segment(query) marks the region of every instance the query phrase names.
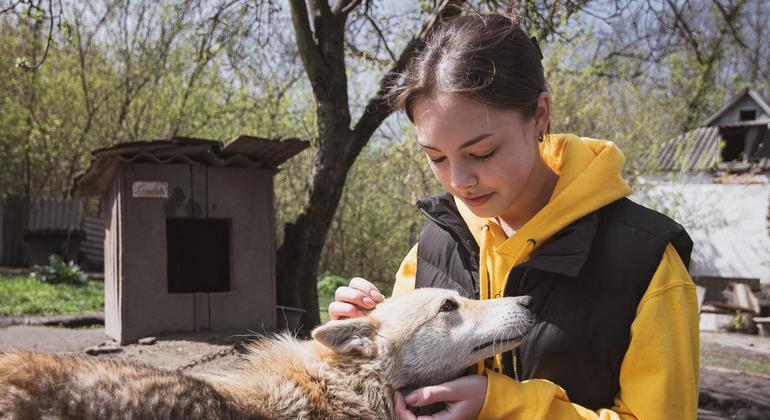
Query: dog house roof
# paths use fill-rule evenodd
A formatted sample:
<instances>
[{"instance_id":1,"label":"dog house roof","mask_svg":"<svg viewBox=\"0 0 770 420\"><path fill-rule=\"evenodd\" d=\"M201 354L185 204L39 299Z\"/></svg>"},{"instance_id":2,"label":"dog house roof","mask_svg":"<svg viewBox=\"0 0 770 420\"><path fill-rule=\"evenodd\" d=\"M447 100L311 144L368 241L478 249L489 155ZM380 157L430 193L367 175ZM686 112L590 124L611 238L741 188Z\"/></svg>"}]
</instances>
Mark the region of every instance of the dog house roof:
<instances>
[{"instance_id":1,"label":"dog house roof","mask_svg":"<svg viewBox=\"0 0 770 420\"><path fill-rule=\"evenodd\" d=\"M184 137L176 137L166 140L145 141L125 143L93 151L91 161L86 171L75 179L72 191L73 197L81 197L105 193L116 170L119 162L178 163L222 167L260 168L276 171L281 164L309 146L309 142L293 138L275 140L242 135L224 143L219 141Z\"/></svg>"}]
</instances>

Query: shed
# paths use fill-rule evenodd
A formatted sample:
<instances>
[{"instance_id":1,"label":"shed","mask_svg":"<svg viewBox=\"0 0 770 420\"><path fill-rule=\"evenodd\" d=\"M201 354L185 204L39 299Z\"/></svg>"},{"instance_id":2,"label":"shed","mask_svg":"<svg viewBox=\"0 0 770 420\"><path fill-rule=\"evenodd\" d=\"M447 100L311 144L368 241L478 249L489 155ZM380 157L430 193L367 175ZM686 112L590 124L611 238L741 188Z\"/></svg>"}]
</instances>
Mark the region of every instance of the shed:
<instances>
[{"instance_id":1,"label":"shed","mask_svg":"<svg viewBox=\"0 0 770 420\"><path fill-rule=\"evenodd\" d=\"M703 121L701 126L663 142L658 152L659 167L665 172L684 172L723 171L733 173L744 173L753 169L762 172L770 172L770 106L756 91L746 88L740 91L725 103L720 109Z\"/></svg>"},{"instance_id":2,"label":"shed","mask_svg":"<svg viewBox=\"0 0 770 420\"><path fill-rule=\"evenodd\" d=\"M73 196L99 195L103 196L104 222L105 324L107 334L121 343L132 342L144 336L167 332L232 329L268 330L276 327L275 230L273 202L273 177L281 163L305 149L309 143L296 139L270 140L247 136L240 136L224 144L218 141L176 137L169 140L127 143L94 151L89 168L74 181Z\"/></svg>"}]
</instances>

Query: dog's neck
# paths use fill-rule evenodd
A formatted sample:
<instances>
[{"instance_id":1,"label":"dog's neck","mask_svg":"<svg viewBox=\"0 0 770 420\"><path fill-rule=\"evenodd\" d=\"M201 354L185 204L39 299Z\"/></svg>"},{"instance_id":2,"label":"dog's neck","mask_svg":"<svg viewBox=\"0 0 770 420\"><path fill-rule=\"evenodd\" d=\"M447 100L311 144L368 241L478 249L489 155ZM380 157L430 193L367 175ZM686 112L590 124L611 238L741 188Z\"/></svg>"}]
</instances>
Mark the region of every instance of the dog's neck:
<instances>
[{"instance_id":1,"label":"dog's neck","mask_svg":"<svg viewBox=\"0 0 770 420\"><path fill-rule=\"evenodd\" d=\"M271 413L276 418L322 418L349 419L370 418L397 419L393 410L393 384L387 373L393 370L378 358L366 358L337 354L315 341L300 341L288 336L280 336L276 339L259 342L252 346L244 356L243 367L234 377L218 381L215 385L232 398L237 406L242 407L246 418L251 412Z\"/></svg>"},{"instance_id":2,"label":"dog's neck","mask_svg":"<svg viewBox=\"0 0 770 420\"><path fill-rule=\"evenodd\" d=\"M339 385L348 389L351 393L356 395L376 414L376 418L396 418L393 408L393 392L400 387L394 373L397 367L390 364L391 359L375 353L370 357L363 357L353 354L339 354L321 349L320 359L336 373L335 379L339 380ZM386 349L378 349L377 353L387 351ZM322 345L316 343L312 345Z\"/></svg>"}]
</instances>

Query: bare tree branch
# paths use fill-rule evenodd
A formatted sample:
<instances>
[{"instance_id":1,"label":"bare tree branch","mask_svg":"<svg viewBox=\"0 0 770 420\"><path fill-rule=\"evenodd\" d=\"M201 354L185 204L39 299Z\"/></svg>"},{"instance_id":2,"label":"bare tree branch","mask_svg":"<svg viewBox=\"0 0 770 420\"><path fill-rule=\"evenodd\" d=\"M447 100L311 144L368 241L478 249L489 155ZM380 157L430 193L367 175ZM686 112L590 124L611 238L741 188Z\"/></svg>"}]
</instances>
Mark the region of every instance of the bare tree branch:
<instances>
[{"instance_id":1,"label":"bare tree branch","mask_svg":"<svg viewBox=\"0 0 770 420\"><path fill-rule=\"evenodd\" d=\"M348 14L358 6L361 2L361 0L336 0L332 8L332 13L337 14Z\"/></svg>"},{"instance_id":2,"label":"bare tree branch","mask_svg":"<svg viewBox=\"0 0 770 420\"><path fill-rule=\"evenodd\" d=\"M394 62L398 60L395 55L389 46L387 41L383 33L377 24L368 12L367 9L362 15L368 20L375 30L384 47Z\"/></svg>"},{"instance_id":3,"label":"bare tree branch","mask_svg":"<svg viewBox=\"0 0 770 420\"><path fill-rule=\"evenodd\" d=\"M305 0L290 0L291 14L299 52L308 76L311 80L315 80L319 78L328 70L325 65L321 56L317 42L308 18L308 11L306 5Z\"/></svg>"},{"instance_id":4,"label":"bare tree branch","mask_svg":"<svg viewBox=\"0 0 770 420\"><path fill-rule=\"evenodd\" d=\"M393 65L380 81L377 91L369 99L365 111L355 126L354 130L359 149L365 144L377 128L393 111L386 97L388 93L405 69L407 64L416 54L429 35L438 25L442 21L461 12L462 0L443 0L440 5L436 7L431 15L422 26L420 30L409 42Z\"/></svg>"}]
</instances>

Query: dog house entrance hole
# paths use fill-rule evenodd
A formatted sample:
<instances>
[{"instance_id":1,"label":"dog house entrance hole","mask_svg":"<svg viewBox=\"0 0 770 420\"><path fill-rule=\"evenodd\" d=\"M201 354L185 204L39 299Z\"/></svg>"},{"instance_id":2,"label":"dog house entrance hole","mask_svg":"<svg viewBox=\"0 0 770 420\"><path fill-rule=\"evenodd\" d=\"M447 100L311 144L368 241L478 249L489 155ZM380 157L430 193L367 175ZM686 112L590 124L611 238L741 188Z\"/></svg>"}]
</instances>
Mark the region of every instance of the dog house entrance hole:
<instances>
[{"instance_id":1,"label":"dog house entrance hole","mask_svg":"<svg viewBox=\"0 0 770 420\"><path fill-rule=\"evenodd\" d=\"M226 292L230 290L230 241L231 223L229 219L187 218L169 218L166 225L168 256L168 293L199 293Z\"/></svg>"}]
</instances>

